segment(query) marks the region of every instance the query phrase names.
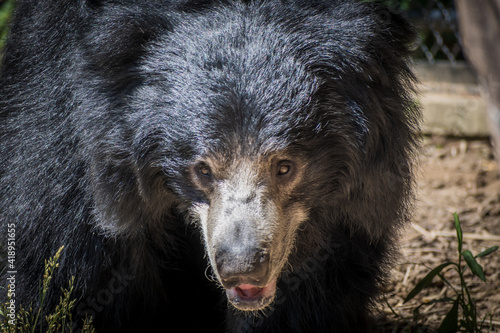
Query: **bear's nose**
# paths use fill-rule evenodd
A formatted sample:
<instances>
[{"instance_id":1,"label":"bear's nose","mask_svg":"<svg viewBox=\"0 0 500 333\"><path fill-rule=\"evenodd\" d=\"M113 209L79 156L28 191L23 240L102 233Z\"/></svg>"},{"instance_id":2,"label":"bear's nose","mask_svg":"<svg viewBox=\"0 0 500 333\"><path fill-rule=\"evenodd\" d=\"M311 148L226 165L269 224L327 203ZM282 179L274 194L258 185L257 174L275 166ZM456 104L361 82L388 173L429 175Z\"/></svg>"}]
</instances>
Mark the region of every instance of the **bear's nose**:
<instances>
[{"instance_id":1,"label":"bear's nose","mask_svg":"<svg viewBox=\"0 0 500 333\"><path fill-rule=\"evenodd\" d=\"M230 288L245 283L251 284L257 286L264 286L268 282L269 258L268 251L262 249L242 244L235 244L231 246L221 246L216 253L215 258L217 269L222 283L225 288Z\"/></svg>"}]
</instances>

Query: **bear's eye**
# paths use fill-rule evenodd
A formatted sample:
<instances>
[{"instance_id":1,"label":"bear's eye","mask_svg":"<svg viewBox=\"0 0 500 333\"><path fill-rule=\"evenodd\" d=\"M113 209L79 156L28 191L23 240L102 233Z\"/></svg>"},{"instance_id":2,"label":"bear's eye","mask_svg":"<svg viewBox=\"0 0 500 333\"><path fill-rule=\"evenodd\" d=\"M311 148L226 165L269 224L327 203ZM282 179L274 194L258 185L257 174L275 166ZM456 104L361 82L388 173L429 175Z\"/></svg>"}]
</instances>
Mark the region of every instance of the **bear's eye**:
<instances>
[{"instance_id":1,"label":"bear's eye","mask_svg":"<svg viewBox=\"0 0 500 333\"><path fill-rule=\"evenodd\" d=\"M209 167L205 165L200 165L198 169L199 173L200 174L206 177L210 177L211 175L211 171Z\"/></svg>"},{"instance_id":2,"label":"bear's eye","mask_svg":"<svg viewBox=\"0 0 500 333\"><path fill-rule=\"evenodd\" d=\"M277 171L277 175L280 176L282 176L290 174L292 171L292 163L289 161L281 161L278 165Z\"/></svg>"},{"instance_id":3,"label":"bear's eye","mask_svg":"<svg viewBox=\"0 0 500 333\"><path fill-rule=\"evenodd\" d=\"M281 165L278 171L278 175L283 175L287 174L290 170L290 166L288 165Z\"/></svg>"}]
</instances>

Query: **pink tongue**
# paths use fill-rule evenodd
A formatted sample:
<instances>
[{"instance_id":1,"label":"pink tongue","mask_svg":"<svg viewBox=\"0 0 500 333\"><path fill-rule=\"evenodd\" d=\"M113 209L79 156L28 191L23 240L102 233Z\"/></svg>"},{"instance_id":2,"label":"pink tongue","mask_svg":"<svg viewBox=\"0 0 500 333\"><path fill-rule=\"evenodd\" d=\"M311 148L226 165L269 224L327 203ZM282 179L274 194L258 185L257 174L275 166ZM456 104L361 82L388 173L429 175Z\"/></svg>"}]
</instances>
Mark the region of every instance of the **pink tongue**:
<instances>
[{"instance_id":1,"label":"pink tongue","mask_svg":"<svg viewBox=\"0 0 500 333\"><path fill-rule=\"evenodd\" d=\"M248 284L242 284L236 287L236 291L243 297L248 298L253 298L260 294L263 289L263 288L256 287L252 285Z\"/></svg>"}]
</instances>

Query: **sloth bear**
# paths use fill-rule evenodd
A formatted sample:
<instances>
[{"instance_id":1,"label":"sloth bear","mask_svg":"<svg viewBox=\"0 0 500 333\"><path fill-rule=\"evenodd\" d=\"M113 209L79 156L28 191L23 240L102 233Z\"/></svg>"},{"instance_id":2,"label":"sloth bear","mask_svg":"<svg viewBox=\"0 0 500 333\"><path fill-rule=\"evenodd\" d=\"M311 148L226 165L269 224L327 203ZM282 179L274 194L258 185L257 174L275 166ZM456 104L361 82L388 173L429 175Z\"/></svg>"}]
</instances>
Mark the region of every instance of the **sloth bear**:
<instances>
[{"instance_id":1,"label":"sloth bear","mask_svg":"<svg viewBox=\"0 0 500 333\"><path fill-rule=\"evenodd\" d=\"M37 1L19 0L2 64L0 87L0 217L4 236L9 228L15 235L15 263L4 271L4 282L15 271L15 306L36 306L44 261L65 246L44 307L53 308L71 277L75 276L73 322L75 332L85 316L92 316L98 332L146 332L179 328L187 332L366 332L370 326L370 312L394 254L397 232L407 219L413 193L412 176L416 151L419 113L414 102L414 77L407 63L416 34L405 19L378 3L325 0L163 0L51 0Z\"/></svg>"}]
</instances>

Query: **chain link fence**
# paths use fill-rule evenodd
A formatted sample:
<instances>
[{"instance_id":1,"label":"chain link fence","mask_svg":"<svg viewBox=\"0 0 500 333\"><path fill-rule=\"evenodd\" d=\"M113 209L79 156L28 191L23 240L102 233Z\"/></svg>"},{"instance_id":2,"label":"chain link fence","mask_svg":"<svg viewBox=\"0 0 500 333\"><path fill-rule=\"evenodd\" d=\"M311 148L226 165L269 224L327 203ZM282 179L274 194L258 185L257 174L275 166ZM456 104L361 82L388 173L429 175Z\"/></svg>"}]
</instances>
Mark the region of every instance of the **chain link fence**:
<instances>
[{"instance_id":1,"label":"chain link fence","mask_svg":"<svg viewBox=\"0 0 500 333\"><path fill-rule=\"evenodd\" d=\"M457 61L464 60L464 57L457 20L457 14L453 0L387 0L389 5L403 12L415 25L420 36L419 49L416 55L417 59L422 59L432 64L439 60L448 62L455 65Z\"/></svg>"}]
</instances>

